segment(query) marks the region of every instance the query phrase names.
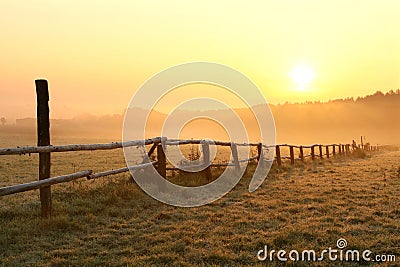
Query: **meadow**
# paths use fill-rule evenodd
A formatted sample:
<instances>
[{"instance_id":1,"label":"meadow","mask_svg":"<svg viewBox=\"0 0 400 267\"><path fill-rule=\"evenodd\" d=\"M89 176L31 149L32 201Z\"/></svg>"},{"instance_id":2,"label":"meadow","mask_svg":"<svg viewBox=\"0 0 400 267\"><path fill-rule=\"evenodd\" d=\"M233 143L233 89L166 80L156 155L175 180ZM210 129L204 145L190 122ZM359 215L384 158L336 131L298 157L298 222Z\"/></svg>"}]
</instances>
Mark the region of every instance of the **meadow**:
<instances>
[{"instance_id":1,"label":"meadow","mask_svg":"<svg viewBox=\"0 0 400 267\"><path fill-rule=\"evenodd\" d=\"M400 150L368 153L366 158L340 157L312 161L298 162L293 166L286 162L282 167L274 166L262 186L251 194L247 190L254 165L249 166L245 176L233 190L218 201L196 208L182 208L165 205L149 197L133 181L128 173L88 181L84 179L52 186L54 214L49 220L40 218L40 205L38 190L2 197L0 203L0 265L62 266L67 265L158 266L263 266L267 263L273 266L283 264L276 259L272 262L259 262L256 253L267 245L272 249L297 250L312 249L318 252L330 247L335 248L338 238L347 239L347 249L370 250L375 254L395 254L400 261L400 172ZM88 169L99 171L124 167L122 149L109 151L52 153L52 176ZM2 156L0 163L0 187L36 180L38 155ZM326 260L320 262L286 262L287 265L303 266L316 265L374 266L373 262L333 262ZM1 138L0 147L35 144L30 138L21 137L17 140ZM188 181L205 182L202 175L177 174L171 179L177 183ZM98 142L107 140L56 140L54 144ZM221 170L213 170L216 177Z\"/></svg>"}]
</instances>

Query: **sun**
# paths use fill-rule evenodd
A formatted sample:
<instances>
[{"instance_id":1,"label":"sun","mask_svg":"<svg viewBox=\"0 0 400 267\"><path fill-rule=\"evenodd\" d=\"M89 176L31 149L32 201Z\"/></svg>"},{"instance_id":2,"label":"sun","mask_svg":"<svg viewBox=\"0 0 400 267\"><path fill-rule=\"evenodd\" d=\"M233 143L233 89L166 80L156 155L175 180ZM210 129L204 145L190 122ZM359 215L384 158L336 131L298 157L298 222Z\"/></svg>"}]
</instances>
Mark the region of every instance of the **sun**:
<instances>
[{"instance_id":1,"label":"sun","mask_svg":"<svg viewBox=\"0 0 400 267\"><path fill-rule=\"evenodd\" d=\"M309 66L305 65L300 65L295 67L294 67L290 73L290 76L293 82L296 86L295 90L299 91L303 91L308 90L311 88L310 86L315 77L315 73L313 69Z\"/></svg>"}]
</instances>

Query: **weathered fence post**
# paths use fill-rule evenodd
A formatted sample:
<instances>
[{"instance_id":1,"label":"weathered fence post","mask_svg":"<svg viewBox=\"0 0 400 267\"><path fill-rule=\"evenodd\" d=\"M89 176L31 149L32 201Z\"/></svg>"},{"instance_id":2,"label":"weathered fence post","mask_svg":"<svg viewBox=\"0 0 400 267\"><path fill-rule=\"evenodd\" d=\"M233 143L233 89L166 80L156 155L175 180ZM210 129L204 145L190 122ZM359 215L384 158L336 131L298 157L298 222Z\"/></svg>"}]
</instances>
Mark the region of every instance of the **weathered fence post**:
<instances>
[{"instance_id":1,"label":"weathered fence post","mask_svg":"<svg viewBox=\"0 0 400 267\"><path fill-rule=\"evenodd\" d=\"M300 157L301 161L304 161L304 155L303 146L300 146L299 150L300 148Z\"/></svg>"},{"instance_id":2,"label":"weathered fence post","mask_svg":"<svg viewBox=\"0 0 400 267\"><path fill-rule=\"evenodd\" d=\"M36 91L37 97L37 130L38 146L46 146L50 145L50 131L49 108L49 98L48 85L47 80L35 80ZM42 217L50 217L52 214L52 207L51 186L45 186L40 188L41 213ZM50 178L51 157L49 152L44 153L39 153L39 180Z\"/></svg>"},{"instance_id":3,"label":"weathered fence post","mask_svg":"<svg viewBox=\"0 0 400 267\"><path fill-rule=\"evenodd\" d=\"M209 144L207 141L202 143L202 148L204 165L207 166L204 170L205 174L206 177L208 182L211 181L212 177L211 169L210 164L211 164L210 159L210 151Z\"/></svg>"},{"instance_id":4,"label":"weathered fence post","mask_svg":"<svg viewBox=\"0 0 400 267\"><path fill-rule=\"evenodd\" d=\"M294 151L293 146L289 146L290 152L290 159L291 165L293 165L295 160L294 159Z\"/></svg>"},{"instance_id":5,"label":"weathered fence post","mask_svg":"<svg viewBox=\"0 0 400 267\"><path fill-rule=\"evenodd\" d=\"M258 151L257 157L257 161L259 162L261 158L262 160L262 143L259 143L257 146L257 153Z\"/></svg>"},{"instance_id":6,"label":"weathered fence post","mask_svg":"<svg viewBox=\"0 0 400 267\"><path fill-rule=\"evenodd\" d=\"M319 155L322 160L323 156L322 145L319 145Z\"/></svg>"},{"instance_id":7,"label":"weathered fence post","mask_svg":"<svg viewBox=\"0 0 400 267\"><path fill-rule=\"evenodd\" d=\"M313 144L311 147L311 156L312 160L315 160L315 147Z\"/></svg>"},{"instance_id":8,"label":"weathered fence post","mask_svg":"<svg viewBox=\"0 0 400 267\"><path fill-rule=\"evenodd\" d=\"M158 167L157 170L160 175L164 178L166 178L166 159L165 152L164 152L162 144L158 144L157 147L157 162L158 160L157 167Z\"/></svg>"},{"instance_id":9,"label":"weathered fence post","mask_svg":"<svg viewBox=\"0 0 400 267\"><path fill-rule=\"evenodd\" d=\"M327 144L326 149L326 155L329 160L329 147Z\"/></svg>"},{"instance_id":10,"label":"weathered fence post","mask_svg":"<svg viewBox=\"0 0 400 267\"><path fill-rule=\"evenodd\" d=\"M335 149L335 145L333 145L333 147L332 154L334 158L336 153Z\"/></svg>"},{"instance_id":11,"label":"weathered fence post","mask_svg":"<svg viewBox=\"0 0 400 267\"><path fill-rule=\"evenodd\" d=\"M361 149L364 149L363 136L361 136Z\"/></svg>"},{"instance_id":12,"label":"weathered fence post","mask_svg":"<svg viewBox=\"0 0 400 267\"><path fill-rule=\"evenodd\" d=\"M240 164L238 155L237 146L235 143L231 143L231 147L232 155L235 166L236 171L239 171L240 169Z\"/></svg>"},{"instance_id":13,"label":"weathered fence post","mask_svg":"<svg viewBox=\"0 0 400 267\"><path fill-rule=\"evenodd\" d=\"M280 149L280 146L278 145L276 145L276 158L278 166L281 166L282 164Z\"/></svg>"},{"instance_id":14,"label":"weathered fence post","mask_svg":"<svg viewBox=\"0 0 400 267\"><path fill-rule=\"evenodd\" d=\"M342 153L342 147L340 143L338 146L339 150L337 151L339 151L339 155L343 154Z\"/></svg>"}]
</instances>

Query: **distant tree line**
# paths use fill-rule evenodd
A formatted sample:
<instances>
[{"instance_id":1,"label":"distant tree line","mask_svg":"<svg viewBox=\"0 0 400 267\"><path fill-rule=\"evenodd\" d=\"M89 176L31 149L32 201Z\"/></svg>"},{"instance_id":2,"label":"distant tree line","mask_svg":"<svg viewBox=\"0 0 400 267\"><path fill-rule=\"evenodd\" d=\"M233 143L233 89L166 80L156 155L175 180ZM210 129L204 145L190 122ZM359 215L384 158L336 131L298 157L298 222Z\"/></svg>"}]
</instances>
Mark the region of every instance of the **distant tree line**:
<instances>
[{"instance_id":1,"label":"distant tree line","mask_svg":"<svg viewBox=\"0 0 400 267\"><path fill-rule=\"evenodd\" d=\"M300 102L291 103L287 101L283 104L278 104L278 106L291 105L315 104L332 103L354 102L358 102L367 100L371 100L380 98L385 97L391 98L392 97L396 97L400 96L400 89L395 89L397 90L389 90L388 92L384 93L383 92L379 90L377 91L373 94L364 96L365 97L361 97L353 98L355 97L350 97L339 99L330 100L325 102L320 100L314 101L310 101Z\"/></svg>"}]
</instances>

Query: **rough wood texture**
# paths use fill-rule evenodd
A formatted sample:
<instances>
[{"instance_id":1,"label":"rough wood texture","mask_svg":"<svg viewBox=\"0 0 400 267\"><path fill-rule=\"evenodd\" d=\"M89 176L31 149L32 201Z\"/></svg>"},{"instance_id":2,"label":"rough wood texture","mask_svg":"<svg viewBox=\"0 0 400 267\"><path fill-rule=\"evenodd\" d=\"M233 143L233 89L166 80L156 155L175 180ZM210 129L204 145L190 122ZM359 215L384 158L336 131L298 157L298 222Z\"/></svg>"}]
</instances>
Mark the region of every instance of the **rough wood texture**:
<instances>
[{"instance_id":1,"label":"rough wood texture","mask_svg":"<svg viewBox=\"0 0 400 267\"><path fill-rule=\"evenodd\" d=\"M208 142L204 142L203 144L202 142L202 149L203 155L204 165L207 166L204 170L204 172L208 182L209 182L212 180L212 176L210 164L211 164L210 155L210 149L209 144Z\"/></svg>"},{"instance_id":2,"label":"rough wood texture","mask_svg":"<svg viewBox=\"0 0 400 267\"><path fill-rule=\"evenodd\" d=\"M35 80L37 99L37 130L38 146L50 146L50 128L49 109L48 100L49 102L48 84L46 80ZM43 217L50 217L52 214L52 203L51 190L50 186L44 186L40 188L41 213ZM49 152L43 152L39 154L39 180L43 180L50 177L50 157L51 157Z\"/></svg>"},{"instance_id":3,"label":"rough wood texture","mask_svg":"<svg viewBox=\"0 0 400 267\"><path fill-rule=\"evenodd\" d=\"M323 154L322 145L319 145L319 155L321 159L323 158Z\"/></svg>"},{"instance_id":4,"label":"rough wood texture","mask_svg":"<svg viewBox=\"0 0 400 267\"><path fill-rule=\"evenodd\" d=\"M169 139L164 143L167 145L174 145L193 144L199 144L204 142L204 140L200 139L194 139L186 140L178 139L180 140L174 139ZM223 146L231 146L232 142L221 141L217 141L213 140L212 143L216 145ZM238 146L258 146L258 143L234 143Z\"/></svg>"},{"instance_id":5,"label":"rough wood texture","mask_svg":"<svg viewBox=\"0 0 400 267\"><path fill-rule=\"evenodd\" d=\"M329 146L326 146L326 155L329 160L330 155L329 154Z\"/></svg>"},{"instance_id":6,"label":"rough wood texture","mask_svg":"<svg viewBox=\"0 0 400 267\"><path fill-rule=\"evenodd\" d=\"M257 146L257 161L261 161L259 160L262 159L263 155L262 153L263 153L262 147L262 143L259 143Z\"/></svg>"},{"instance_id":7,"label":"rough wood texture","mask_svg":"<svg viewBox=\"0 0 400 267\"><path fill-rule=\"evenodd\" d=\"M237 146L235 143L232 143L231 146L232 155L233 159L233 163L235 164L235 168L238 172L240 169L240 162L238 157L238 153Z\"/></svg>"},{"instance_id":8,"label":"rough wood texture","mask_svg":"<svg viewBox=\"0 0 400 267\"><path fill-rule=\"evenodd\" d=\"M157 169L159 174L164 178L166 178L166 156L163 149L162 144L159 144L157 147L157 162L158 160Z\"/></svg>"},{"instance_id":9,"label":"rough wood texture","mask_svg":"<svg viewBox=\"0 0 400 267\"><path fill-rule=\"evenodd\" d=\"M51 146L51 145L40 147L33 147L11 148L4 148L0 149L0 155L16 155L33 153L54 152L82 151L91 150L104 150L115 149L124 147L139 146L147 145L160 142L160 137L153 138L144 140L136 140L124 142L116 142L104 144L75 144L60 146Z\"/></svg>"},{"instance_id":10,"label":"rough wood texture","mask_svg":"<svg viewBox=\"0 0 400 267\"><path fill-rule=\"evenodd\" d=\"M278 166L281 166L282 164L282 162L280 150L280 146L278 145L276 145L276 158Z\"/></svg>"},{"instance_id":11,"label":"rough wood texture","mask_svg":"<svg viewBox=\"0 0 400 267\"><path fill-rule=\"evenodd\" d=\"M0 196L2 196L17 193L36 189L56 184L70 181L89 176L92 172L91 170L85 170L87 171L83 171L71 174L59 176L42 180L32 182L28 183L11 186L0 188Z\"/></svg>"},{"instance_id":12,"label":"rough wood texture","mask_svg":"<svg viewBox=\"0 0 400 267\"><path fill-rule=\"evenodd\" d=\"M315 160L315 148L313 145L311 148L311 156L312 160Z\"/></svg>"},{"instance_id":13,"label":"rough wood texture","mask_svg":"<svg viewBox=\"0 0 400 267\"><path fill-rule=\"evenodd\" d=\"M294 165L295 160L294 159L294 150L293 146L291 146L289 147L290 153L290 159L291 165Z\"/></svg>"},{"instance_id":14,"label":"rough wood texture","mask_svg":"<svg viewBox=\"0 0 400 267\"><path fill-rule=\"evenodd\" d=\"M303 160L304 162L304 153L303 146L300 146L299 151L299 156L302 162Z\"/></svg>"},{"instance_id":15,"label":"rough wood texture","mask_svg":"<svg viewBox=\"0 0 400 267\"><path fill-rule=\"evenodd\" d=\"M153 165L157 164L157 161L153 161L155 162L145 163L138 165L127 167L101 172L89 175L87 178L88 180L93 179L94 179L106 176L113 175L130 171L131 170L136 170L140 169Z\"/></svg>"}]
</instances>

